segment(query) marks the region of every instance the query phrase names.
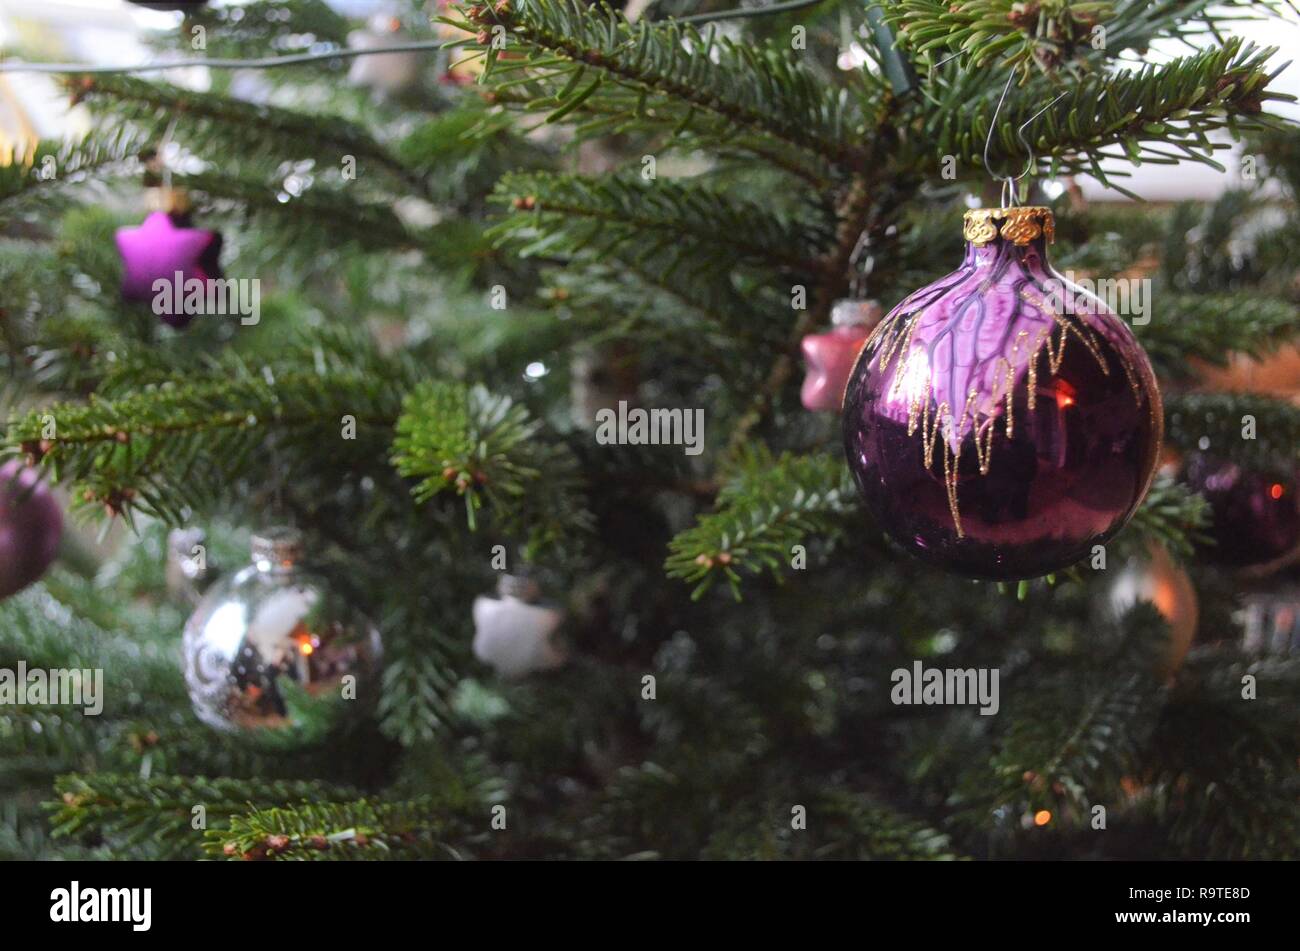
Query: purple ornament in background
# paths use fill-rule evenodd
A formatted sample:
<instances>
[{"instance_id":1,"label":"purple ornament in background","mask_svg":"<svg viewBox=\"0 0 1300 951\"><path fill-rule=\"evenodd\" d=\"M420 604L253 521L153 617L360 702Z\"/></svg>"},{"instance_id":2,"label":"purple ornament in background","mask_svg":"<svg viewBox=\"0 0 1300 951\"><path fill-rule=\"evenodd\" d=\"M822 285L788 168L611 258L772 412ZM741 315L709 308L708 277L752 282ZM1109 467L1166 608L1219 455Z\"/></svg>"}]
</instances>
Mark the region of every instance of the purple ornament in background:
<instances>
[{"instance_id":1,"label":"purple ornament in background","mask_svg":"<svg viewBox=\"0 0 1300 951\"><path fill-rule=\"evenodd\" d=\"M159 301L156 311L163 321L179 329L189 323L193 315L176 306L176 299L184 300L184 284L194 278L204 282L221 277L219 258L222 242L221 236L215 231L178 227L170 214L155 210L139 227L118 229L115 238L123 263L122 295L125 299L153 303ZM160 295L153 286L160 279L165 279L170 287ZM176 287L178 273L182 287Z\"/></svg>"},{"instance_id":2,"label":"purple ornament in background","mask_svg":"<svg viewBox=\"0 0 1300 951\"><path fill-rule=\"evenodd\" d=\"M1208 561L1239 567L1268 563L1289 553L1300 543L1300 508L1297 504L1297 486L1295 474L1285 476L1267 472L1247 470L1234 463L1201 453L1193 453L1186 460L1183 480L1207 499L1212 509L1211 536L1215 544L1204 548L1203 555Z\"/></svg>"},{"instance_id":3,"label":"purple ornament in background","mask_svg":"<svg viewBox=\"0 0 1300 951\"><path fill-rule=\"evenodd\" d=\"M1143 498L1155 474L1163 425L1161 399L1149 361L1127 326L1100 301L1050 268L1045 247L1055 231L1050 209L1029 207L968 211L965 222L966 254L960 269L909 296L884 318L863 350L848 383L842 419L847 461L866 505L890 537L918 557L958 574L987 579L1032 578L1078 562L1123 527Z\"/></svg>"},{"instance_id":4,"label":"purple ornament in background","mask_svg":"<svg viewBox=\"0 0 1300 951\"><path fill-rule=\"evenodd\" d=\"M62 532L62 512L38 469L26 466L17 460L11 460L0 466L0 598L6 598L31 584L42 576L56 556Z\"/></svg>"}]
</instances>

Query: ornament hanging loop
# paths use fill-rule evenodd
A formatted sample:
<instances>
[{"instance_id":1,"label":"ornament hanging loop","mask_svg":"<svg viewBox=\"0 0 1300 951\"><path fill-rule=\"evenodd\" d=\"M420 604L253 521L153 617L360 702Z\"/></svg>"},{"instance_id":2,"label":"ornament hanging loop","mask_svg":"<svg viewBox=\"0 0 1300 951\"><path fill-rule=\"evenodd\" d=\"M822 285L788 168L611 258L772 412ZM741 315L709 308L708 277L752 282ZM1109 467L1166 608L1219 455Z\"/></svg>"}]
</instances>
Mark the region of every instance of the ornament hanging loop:
<instances>
[{"instance_id":1,"label":"ornament hanging loop","mask_svg":"<svg viewBox=\"0 0 1300 951\"><path fill-rule=\"evenodd\" d=\"M1064 97L1066 93L1062 92L1026 120L1018 127L1016 136L1025 149L1027 156L1025 167L1018 175L1002 177L993 172L989 162L989 151L994 130L1003 105L1015 74L1013 70L1008 77L991 118L983 154L983 162L986 169L995 180L1001 181L1000 200L1000 208L1005 209L1020 202L1020 183L1030 175L1035 168L1036 160L1032 145L1026 136L1026 128Z\"/></svg>"},{"instance_id":2,"label":"ornament hanging loop","mask_svg":"<svg viewBox=\"0 0 1300 951\"><path fill-rule=\"evenodd\" d=\"M184 189L172 187L172 168L167 156L177 123L177 117L173 117L167 126L159 142L152 164L161 183L152 190L149 203L152 210L161 211L169 215L183 215L191 209L188 195Z\"/></svg>"},{"instance_id":3,"label":"ornament hanging loop","mask_svg":"<svg viewBox=\"0 0 1300 951\"><path fill-rule=\"evenodd\" d=\"M860 235L849 257L849 263L852 275L849 282L850 297L854 299L863 299L866 295L866 289L867 279L874 269L874 256L866 252L871 242L868 232L864 230Z\"/></svg>"}]
</instances>

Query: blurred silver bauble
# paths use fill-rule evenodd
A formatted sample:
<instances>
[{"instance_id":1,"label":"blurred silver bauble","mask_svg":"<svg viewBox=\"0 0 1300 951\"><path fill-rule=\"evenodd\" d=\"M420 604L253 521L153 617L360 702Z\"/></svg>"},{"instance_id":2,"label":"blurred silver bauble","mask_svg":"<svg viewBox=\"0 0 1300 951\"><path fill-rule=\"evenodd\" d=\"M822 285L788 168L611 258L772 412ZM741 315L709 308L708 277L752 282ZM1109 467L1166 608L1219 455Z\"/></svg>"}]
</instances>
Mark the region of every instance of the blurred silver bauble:
<instances>
[{"instance_id":1,"label":"blurred silver bauble","mask_svg":"<svg viewBox=\"0 0 1300 951\"><path fill-rule=\"evenodd\" d=\"M1164 547L1156 543L1151 543L1145 556L1129 560L1106 591L1105 604L1111 617L1117 620L1139 601L1150 602L1169 625L1169 640L1157 663L1157 676L1168 677L1176 673L1181 666L1195 635L1198 619L1198 601L1192 582L1184 570L1177 565Z\"/></svg>"},{"instance_id":2,"label":"blurred silver bauble","mask_svg":"<svg viewBox=\"0 0 1300 951\"><path fill-rule=\"evenodd\" d=\"M323 579L301 566L302 537L292 529L275 529L252 537L252 564L212 585L185 626L183 645L185 677L197 716L219 730L247 735L259 745L286 748L306 746L324 738L344 721L358 718L368 705L382 652L378 631Z\"/></svg>"},{"instance_id":3,"label":"blurred silver bauble","mask_svg":"<svg viewBox=\"0 0 1300 951\"><path fill-rule=\"evenodd\" d=\"M1277 656L1300 654L1300 587L1288 584L1276 591L1264 592L1247 592L1242 599L1242 607L1235 617L1244 628L1243 648L1250 653Z\"/></svg>"}]
</instances>

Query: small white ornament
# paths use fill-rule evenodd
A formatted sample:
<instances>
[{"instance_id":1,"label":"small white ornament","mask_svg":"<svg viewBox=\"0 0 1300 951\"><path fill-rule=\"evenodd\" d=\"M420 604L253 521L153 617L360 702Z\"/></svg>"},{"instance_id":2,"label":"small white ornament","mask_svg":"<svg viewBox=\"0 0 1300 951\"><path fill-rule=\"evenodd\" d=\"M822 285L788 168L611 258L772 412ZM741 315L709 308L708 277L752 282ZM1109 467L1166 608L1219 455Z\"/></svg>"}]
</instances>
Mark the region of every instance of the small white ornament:
<instances>
[{"instance_id":1,"label":"small white ornament","mask_svg":"<svg viewBox=\"0 0 1300 951\"><path fill-rule=\"evenodd\" d=\"M503 575L498 584L498 597L481 596L475 599L473 610L475 630L473 650L476 657L493 668L500 677L518 678L534 672L549 670L562 665L568 656L552 637L565 616L561 610L536 603L539 592L536 582L516 575Z\"/></svg>"}]
</instances>

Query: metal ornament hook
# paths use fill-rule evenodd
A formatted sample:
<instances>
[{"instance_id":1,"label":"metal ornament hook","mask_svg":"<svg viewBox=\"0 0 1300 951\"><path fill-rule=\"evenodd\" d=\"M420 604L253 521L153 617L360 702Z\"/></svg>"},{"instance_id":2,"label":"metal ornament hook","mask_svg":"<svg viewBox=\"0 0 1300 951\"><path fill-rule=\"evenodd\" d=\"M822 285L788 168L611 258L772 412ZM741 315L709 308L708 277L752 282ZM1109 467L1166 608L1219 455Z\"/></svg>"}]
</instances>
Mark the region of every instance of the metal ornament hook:
<instances>
[{"instance_id":1,"label":"metal ornament hook","mask_svg":"<svg viewBox=\"0 0 1300 951\"><path fill-rule=\"evenodd\" d=\"M1027 155L1026 165L1019 175L1009 176L998 176L992 169L989 163L989 153L993 132L997 124L997 120L1015 74L1014 71L1009 74L991 119L983 153L983 161L986 169L995 181L1002 181L1000 193L1000 207L1004 209L1019 201L1019 183L1033 172L1036 162L1032 145L1025 135L1026 128L1065 96L1067 92L1062 92L1021 124L1017 130L1016 137L1025 148Z\"/></svg>"},{"instance_id":2,"label":"metal ornament hook","mask_svg":"<svg viewBox=\"0 0 1300 951\"><path fill-rule=\"evenodd\" d=\"M179 117L173 116L165 129L158 148L158 161L160 166L162 186L165 190L170 190L172 183L172 171L170 163L167 159L167 151L172 141Z\"/></svg>"},{"instance_id":3,"label":"metal ornament hook","mask_svg":"<svg viewBox=\"0 0 1300 951\"><path fill-rule=\"evenodd\" d=\"M859 236L849 257L849 263L852 273L850 280L850 296L854 299L862 299L865 295L867 279L874 269L874 256L866 253L871 241L868 233L865 229Z\"/></svg>"}]
</instances>

